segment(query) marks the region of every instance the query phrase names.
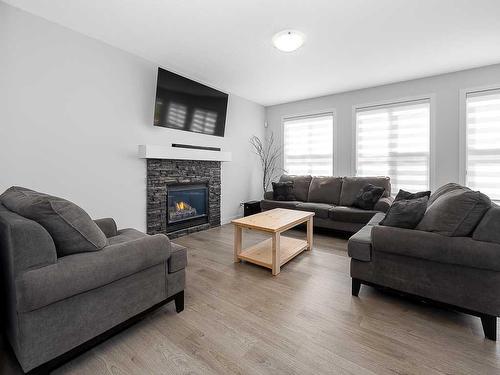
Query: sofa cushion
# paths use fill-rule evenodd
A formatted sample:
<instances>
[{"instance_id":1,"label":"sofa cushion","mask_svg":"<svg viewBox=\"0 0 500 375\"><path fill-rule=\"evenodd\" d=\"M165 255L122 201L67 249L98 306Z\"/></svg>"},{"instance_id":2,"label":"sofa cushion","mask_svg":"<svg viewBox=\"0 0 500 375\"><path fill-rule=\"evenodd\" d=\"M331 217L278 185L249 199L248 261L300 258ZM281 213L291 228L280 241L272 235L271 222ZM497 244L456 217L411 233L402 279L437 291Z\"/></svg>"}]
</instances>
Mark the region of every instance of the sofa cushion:
<instances>
[{"instance_id":1,"label":"sofa cushion","mask_svg":"<svg viewBox=\"0 0 500 375\"><path fill-rule=\"evenodd\" d=\"M55 264L50 265L25 272L16 279L16 288L18 295L18 311L23 312L31 311L72 296L103 286L151 267L163 263L167 266L166 262L170 255L170 242L166 236L161 234L150 236L143 234L141 237L107 246L103 250L96 252L88 252L70 255L59 259ZM138 233L127 231L120 236L138 237Z\"/></svg>"},{"instance_id":2,"label":"sofa cushion","mask_svg":"<svg viewBox=\"0 0 500 375\"><path fill-rule=\"evenodd\" d=\"M412 229L416 227L422 219L426 211L427 207L428 196L425 195L419 198L404 200L405 199L398 200L394 202L384 218L380 223L380 225Z\"/></svg>"},{"instance_id":3,"label":"sofa cushion","mask_svg":"<svg viewBox=\"0 0 500 375\"><path fill-rule=\"evenodd\" d=\"M57 254L55 245L52 238L45 228L36 222L7 209L3 204L0 204L0 263L11 264L13 268L13 273L12 277L16 277L20 273L30 268L41 267L57 262Z\"/></svg>"},{"instance_id":4,"label":"sofa cushion","mask_svg":"<svg viewBox=\"0 0 500 375\"><path fill-rule=\"evenodd\" d=\"M333 208L333 206L328 204L323 203L301 202L295 208L296 210L300 210L305 211L314 212L317 217L325 219L328 219L329 215L329 210Z\"/></svg>"},{"instance_id":5,"label":"sofa cushion","mask_svg":"<svg viewBox=\"0 0 500 375\"><path fill-rule=\"evenodd\" d=\"M400 189L394 200L394 201L403 200L408 200L420 198L425 197L429 198L431 194L431 191L425 191L413 193L411 193L402 189Z\"/></svg>"},{"instance_id":6,"label":"sofa cushion","mask_svg":"<svg viewBox=\"0 0 500 375\"><path fill-rule=\"evenodd\" d=\"M279 182L293 181L293 193L298 201L302 201L306 202L308 200L308 196L309 188L312 178L310 175L303 176L287 175L282 175Z\"/></svg>"},{"instance_id":7,"label":"sofa cushion","mask_svg":"<svg viewBox=\"0 0 500 375\"><path fill-rule=\"evenodd\" d=\"M342 187L342 177L312 177L309 189L308 197L308 201L311 202L333 204L338 205L340 200L340 195Z\"/></svg>"},{"instance_id":8,"label":"sofa cushion","mask_svg":"<svg viewBox=\"0 0 500 375\"><path fill-rule=\"evenodd\" d=\"M496 205L492 205L492 207L488 210L479 223L473 233L472 237L474 240L481 241L491 242L500 244L500 207Z\"/></svg>"},{"instance_id":9,"label":"sofa cushion","mask_svg":"<svg viewBox=\"0 0 500 375\"><path fill-rule=\"evenodd\" d=\"M270 210L276 208L295 209L296 206L302 202L296 201L282 201L268 200L266 199L261 201L261 208L263 211Z\"/></svg>"},{"instance_id":10,"label":"sofa cushion","mask_svg":"<svg viewBox=\"0 0 500 375\"><path fill-rule=\"evenodd\" d=\"M456 236L461 237L470 235L491 205L490 199L485 195L479 192L475 192L470 190L455 189L447 192L439 196L427 209L423 218L416 228L419 230L438 233L445 236Z\"/></svg>"},{"instance_id":11,"label":"sofa cushion","mask_svg":"<svg viewBox=\"0 0 500 375\"><path fill-rule=\"evenodd\" d=\"M448 237L435 233L426 232L415 230L382 226L374 226L372 232L372 251L375 256L379 252L384 252L412 258L416 258L446 264L452 264L481 269L500 271L500 244L476 241L469 237Z\"/></svg>"},{"instance_id":12,"label":"sofa cushion","mask_svg":"<svg viewBox=\"0 0 500 375\"><path fill-rule=\"evenodd\" d=\"M458 190L465 191L469 191L470 189L464 186L460 185L456 183L448 183L438 188L435 192L431 194L429 198L428 205L429 207L436 200L441 196L452 191Z\"/></svg>"},{"instance_id":13,"label":"sofa cushion","mask_svg":"<svg viewBox=\"0 0 500 375\"><path fill-rule=\"evenodd\" d=\"M355 233L364 227L367 223L356 223L337 221L330 219L324 219L315 217L314 222L314 227L329 229L350 233L351 235Z\"/></svg>"},{"instance_id":14,"label":"sofa cushion","mask_svg":"<svg viewBox=\"0 0 500 375\"><path fill-rule=\"evenodd\" d=\"M12 187L5 192L2 196L2 202L8 209L37 222L47 230L53 239L56 246L58 256L60 257L71 254L84 252L101 250L107 243L107 238L98 226L83 209L68 200L27 189L16 187Z\"/></svg>"},{"instance_id":15,"label":"sofa cushion","mask_svg":"<svg viewBox=\"0 0 500 375\"><path fill-rule=\"evenodd\" d=\"M371 253L372 249L371 240L372 225L366 225L353 235L349 238L348 245L348 255L353 258L360 261L371 261Z\"/></svg>"},{"instance_id":16,"label":"sofa cushion","mask_svg":"<svg viewBox=\"0 0 500 375\"><path fill-rule=\"evenodd\" d=\"M173 273L181 270L187 267L187 250L184 246L171 242L171 254L168 260L168 272Z\"/></svg>"},{"instance_id":17,"label":"sofa cushion","mask_svg":"<svg viewBox=\"0 0 500 375\"><path fill-rule=\"evenodd\" d=\"M368 223L377 212L378 211L359 209L359 208L339 206L336 206L329 210L330 215L330 219L341 222L345 222L354 223L364 224Z\"/></svg>"},{"instance_id":18,"label":"sofa cushion","mask_svg":"<svg viewBox=\"0 0 500 375\"><path fill-rule=\"evenodd\" d=\"M20 199L23 197L22 192L29 193L36 193L33 190L19 186L12 186L4 191L0 196L0 202L2 205L4 201L9 201L9 210L16 213L20 210L24 203L23 199ZM8 206L4 204L5 208Z\"/></svg>"},{"instance_id":19,"label":"sofa cushion","mask_svg":"<svg viewBox=\"0 0 500 375\"><path fill-rule=\"evenodd\" d=\"M356 197L355 201L353 203L353 207L355 207L367 210L374 210L375 205L382 196L384 192L385 188L377 186L371 184L367 184L361 189Z\"/></svg>"},{"instance_id":20,"label":"sofa cushion","mask_svg":"<svg viewBox=\"0 0 500 375\"><path fill-rule=\"evenodd\" d=\"M287 181L285 182L272 182L273 192L273 198L274 200L283 201L291 201L296 200L295 196L293 193L293 181Z\"/></svg>"},{"instance_id":21,"label":"sofa cushion","mask_svg":"<svg viewBox=\"0 0 500 375\"><path fill-rule=\"evenodd\" d=\"M383 187L385 190L382 197L389 197L391 192L391 188L390 181L389 177L344 177L343 179L342 188L341 192L339 205L344 206L352 206L357 196L360 191L365 185L370 184L377 186Z\"/></svg>"}]
</instances>

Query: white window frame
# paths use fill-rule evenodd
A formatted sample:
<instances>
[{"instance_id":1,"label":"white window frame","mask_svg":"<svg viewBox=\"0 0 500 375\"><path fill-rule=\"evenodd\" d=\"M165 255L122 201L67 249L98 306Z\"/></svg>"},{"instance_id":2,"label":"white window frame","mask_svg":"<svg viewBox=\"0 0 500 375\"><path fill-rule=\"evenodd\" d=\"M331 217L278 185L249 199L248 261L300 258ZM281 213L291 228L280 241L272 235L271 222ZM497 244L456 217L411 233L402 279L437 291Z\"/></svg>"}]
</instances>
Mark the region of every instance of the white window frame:
<instances>
[{"instance_id":1,"label":"white window frame","mask_svg":"<svg viewBox=\"0 0 500 375\"><path fill-rule=\"evenodd\" d=\"M496 84L469 88L460 89L459 100L459 139L459 183L465 186L467 177L467 156L468 158L467 149L467 94L475 93L483 91L500 90L500 83ZM498 202L498 199L493 201Z\"/></svg>"},{"instance_id":2,"label":"white window frame","mask_svg":"<svg viewBox=\"0 0 500 375\"><path fill-rule=\"evenodd\" d=\"M356 111L372 107L381 107L400 104L404 104L409 102L427 100L430 104L430 112L429 147L429 169L428 173L429 183L429 187L432 191L436 188L435 184L436 178L436 167L435 163L436 159L435 144L436 94L434 93L423 95L393 99L375 102L352 105L351 123L352 129L352 147L351 170L352 177L357 175L357 147L358 139L356 117ZM391 191L392 195L398 194L397 192Z\"/></svg>"},{"instance_id":3,"label":"white window frame","mask_svg":"<svg viewBox=\"0 0 500 375\"><path fill-rule=\"evenodd\" d=\"M336 176L338 172L338 148L337 125L337 117L336 110L332 108L327 109L307 112L303 112L285 115L281 117L280 137L281 155L281 168L284 169L284 131L285 121L303 118L320 116L325 115L331 115L333 119L333 137L332 141L333 153L332 151L333 159L333 167L332 176Z\"/></svg>"}]
</instances>

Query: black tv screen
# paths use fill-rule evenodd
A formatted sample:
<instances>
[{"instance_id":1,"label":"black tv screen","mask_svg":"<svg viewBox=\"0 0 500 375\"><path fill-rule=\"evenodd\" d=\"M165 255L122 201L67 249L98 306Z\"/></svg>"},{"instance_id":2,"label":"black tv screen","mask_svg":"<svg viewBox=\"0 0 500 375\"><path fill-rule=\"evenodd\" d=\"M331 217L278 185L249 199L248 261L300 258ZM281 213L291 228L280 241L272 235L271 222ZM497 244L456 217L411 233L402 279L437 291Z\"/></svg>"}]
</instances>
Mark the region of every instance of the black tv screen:
<instances>
[{"instance_id":1,"label":"black tv screen","mask_svg":"<svg viewBox=\"0 0 500 375\"><path fill-rule=\"evenodd\" d=\"M156 96L154 119L154 125L169 128L200 133L217 136L224 136L225 124L228 98L228 94L222 92L160 68L159 67L158 72Z\"/></svg>"}]
</instances>

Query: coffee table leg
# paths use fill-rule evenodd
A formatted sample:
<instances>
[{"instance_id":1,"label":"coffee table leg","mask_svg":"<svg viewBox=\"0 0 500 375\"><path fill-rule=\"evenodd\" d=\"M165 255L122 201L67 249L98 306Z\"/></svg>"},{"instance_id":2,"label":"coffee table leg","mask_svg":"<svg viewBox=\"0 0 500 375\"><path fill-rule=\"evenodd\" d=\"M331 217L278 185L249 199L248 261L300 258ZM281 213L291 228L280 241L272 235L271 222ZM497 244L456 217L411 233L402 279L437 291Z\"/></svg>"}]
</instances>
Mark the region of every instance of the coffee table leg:
<instances>
[{"instance_id":1,"label":"coffee table leg","mask_svg":"<svg viewBox=\"0 0 500 375\"><path fill-rule=\"evenodd\" d=\"M308 245L307 250L312 250L313 244L313 217L311 216L307 222L307 241Z\"/></svg>"},{"instance_id":2,"label":"coffee table leg","mask_svg":"<svg viewBox=\"0 0 500 375\"><path fill-rule=\"evenodd\" d=\"M276 275L280 273L280 233L273 233L272 238L272 275Z\"/></svg>"},{"instance_id":3,"label":"coffee table leg","mask_svg":"<svg viewBox=\"0 0 500 375\"><path fill-rule=\"evenodd\" d=\"M234 261L235 263L239 263L240 261L239 257L238 257L241 252L242 246L242 228L236 225L234 227Z\"/></svg>"}]
</instances>

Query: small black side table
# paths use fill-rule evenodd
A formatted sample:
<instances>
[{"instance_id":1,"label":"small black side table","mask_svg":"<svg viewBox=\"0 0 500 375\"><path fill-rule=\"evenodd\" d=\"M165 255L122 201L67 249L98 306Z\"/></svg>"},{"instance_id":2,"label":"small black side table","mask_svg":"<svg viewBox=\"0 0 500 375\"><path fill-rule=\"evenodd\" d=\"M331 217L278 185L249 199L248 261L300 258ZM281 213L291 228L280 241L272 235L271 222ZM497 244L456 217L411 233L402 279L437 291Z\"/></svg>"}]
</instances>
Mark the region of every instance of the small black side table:
<instances>
[{"instance_id":1,"label":"small black side table","mask_svg":"<svg viewBox=\"0 0 500 375\"><path fill-rule=\"evenodd\" d=\"M248 216L261 212L260 201L249 201L243 203L244 211L244 215L245 217Z\"/></svg>"}]
</instances>

